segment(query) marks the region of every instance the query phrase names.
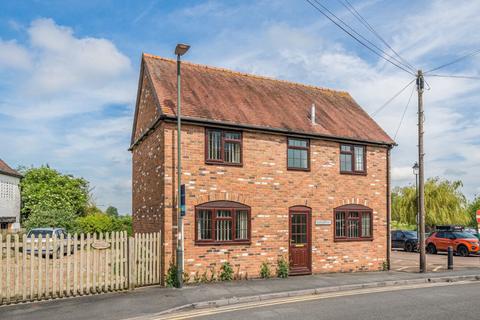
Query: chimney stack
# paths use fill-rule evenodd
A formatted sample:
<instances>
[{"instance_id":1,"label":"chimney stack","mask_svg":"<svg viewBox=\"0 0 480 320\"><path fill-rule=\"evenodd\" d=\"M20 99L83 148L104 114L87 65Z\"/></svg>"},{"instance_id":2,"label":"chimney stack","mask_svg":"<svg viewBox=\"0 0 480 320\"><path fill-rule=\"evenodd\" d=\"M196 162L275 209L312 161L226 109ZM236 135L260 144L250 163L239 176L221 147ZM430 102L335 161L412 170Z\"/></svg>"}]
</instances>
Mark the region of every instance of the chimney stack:
<instances>
[{"instance_id":1,"label":"chimney stack","mask_svg":"<svg viewBox=\"0 0 480 320\"><path fill-rule=\"evenodd\" d=\"M312 104L311 109L311 121L314 126L316 123L316 116L315 118L316 113L316 109L315 104Z\"/></svg>"}]
</instances>

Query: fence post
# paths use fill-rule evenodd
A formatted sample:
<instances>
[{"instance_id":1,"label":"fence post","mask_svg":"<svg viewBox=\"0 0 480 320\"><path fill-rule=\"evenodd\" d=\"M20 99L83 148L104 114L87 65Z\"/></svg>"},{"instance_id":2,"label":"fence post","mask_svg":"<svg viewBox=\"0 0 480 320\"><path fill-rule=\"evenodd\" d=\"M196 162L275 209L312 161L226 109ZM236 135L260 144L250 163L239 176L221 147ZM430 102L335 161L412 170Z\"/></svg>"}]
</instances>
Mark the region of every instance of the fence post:
<instances>
[{"instance_id":1,"label":"fence post","mask_svg":"<svg viewBox=\"0 0 480 320\"><path fill-rule=\"evenodd\" d=\"M133 237L128 237L128 285L128 289L132 291L135 287L134 275L135 257L135 249L134 251L135 246L135 242Z\"/></svg>"}]
</instances>

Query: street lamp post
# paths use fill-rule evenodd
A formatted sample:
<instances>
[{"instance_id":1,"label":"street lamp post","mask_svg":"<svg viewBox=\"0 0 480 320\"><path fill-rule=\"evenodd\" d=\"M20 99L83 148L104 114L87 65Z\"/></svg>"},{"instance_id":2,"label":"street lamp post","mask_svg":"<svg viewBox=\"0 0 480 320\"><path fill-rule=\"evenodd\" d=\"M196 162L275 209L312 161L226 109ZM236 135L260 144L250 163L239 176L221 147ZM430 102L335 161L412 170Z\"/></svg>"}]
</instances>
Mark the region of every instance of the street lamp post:
<instances>
[{"instance_id":1,"label":"street lamp post","mask_svg":"<svg viewBox=\"0 0 480 320\"><path fill-rule=\"evenodd\" d=\"M418 162L415 162L412 168L413 169L413 173L415 176L415 182L416 200L416 216L417 238L419 234L419 204L418 185L418 181L419 167Z\"/></svg>"},{"instance_id":2,"label":"street lamp post","mask_svg":"<svg viewBox=\"0 0 480 320\"><path fill-rule=\"evenodd\" d=\"M178 288L181 288L183 284L183 258L184 254L183 235L183 217L181 213L181 148L181 56L187 52L190 46L185 44L177 44L175 51L177 58L177 167L177 184L178 189L177 200L177 237L176 256L177 270Z\"/></svg>"}]
</instances>

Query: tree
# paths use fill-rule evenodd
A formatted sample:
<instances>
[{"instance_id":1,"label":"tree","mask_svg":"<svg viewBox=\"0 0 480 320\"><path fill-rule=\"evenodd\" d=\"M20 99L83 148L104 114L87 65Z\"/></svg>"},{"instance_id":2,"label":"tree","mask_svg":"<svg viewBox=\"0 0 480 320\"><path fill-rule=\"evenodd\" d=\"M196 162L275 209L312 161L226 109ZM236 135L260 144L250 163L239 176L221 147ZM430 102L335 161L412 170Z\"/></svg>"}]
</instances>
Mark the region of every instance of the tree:
<instances>
[{"instance_id":1,"label":"tree","mask_svg":"<svg viewBox=\"0 0 480 320\"><path fill-rule=\"evenodd\" d=\"M47 166L42 166L38 168L30 168L21 170L24 177L21 182L21 193L22 207L21 211L23 219L25 219L35 212L40 216L46 212L65 212L72 213L79 216L84 214L87 206L89 195L88 183L85 179L63 174Z\"/></svg>"},{"instance_id":2,"label":"tree","mask_svg":"<svg viewBox=\"0 0 480 320\"><path fill-rule=\"evenodd\" d=\"M454 224L457 225L466 225L470 223L470 217L467 212L467 201L460 189L463 186L461 181L455 181L441 180L438 178L431 178L426 181L425 186L425 210L426 214L425 219L427 226L444 225ZM414 186L406 186L408 187L396 188L392 193L392 220L406 224L416 224L417 202L416 190Z\"/></svg>"},{"instance_id":3,"label":"tree","mask_svg":"<svg viewBox=\"0 0 480 320\"><path fill-rule=\"evenodd\" d=\"M111 216L118 217L118 211L116 207L110 206L106 209L106 214Z\"/></svg>"},{"instance_id":4,"label":"tree","mask_svg":"<svg viewBox=\"0 0 480 320\"><path fill-rule=\"evenodd\" d=\"M27 230L29 230L33 228L46 227L64 228L69 232L74 232L76 229L76 214L70 211L66 211L55 209L37 209L32 212L27 220L24 225Z\"/></svg>"},{"instance_id":5,"label":"tree","mask_svg":"<svg viewBox=\"0 0 480 320\"><path fill-rule=\"evenodd\" d=\"M477 195L474 200L470 203L467 210L469 218L470 218L470 226L475 227L477 227L476 214L477 210L480 210L480 195Z\"/></svg>"}]
</instances>

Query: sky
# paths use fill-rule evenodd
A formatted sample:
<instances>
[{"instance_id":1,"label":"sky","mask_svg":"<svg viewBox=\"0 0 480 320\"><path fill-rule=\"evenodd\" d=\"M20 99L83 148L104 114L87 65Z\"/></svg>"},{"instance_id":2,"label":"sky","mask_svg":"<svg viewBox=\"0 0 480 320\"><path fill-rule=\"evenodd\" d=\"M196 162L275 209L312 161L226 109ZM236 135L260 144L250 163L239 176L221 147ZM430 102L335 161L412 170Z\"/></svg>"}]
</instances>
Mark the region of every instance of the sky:
<instances>
[{"instance_id":1,"label":"sky","mask_svg":"<svg viewBox=\"0 0 480 320\"><path fill-rule=\"evenodd\" d=\"M135 103L140 61L142 52L173 58L176 42L188 43L192 46L184 60L319 86L348 91L367 112L373 113L411 80L413 76L381 59L341 31L305 1L297 0L191 1L61 0L1 0L0 5L0 156L13 167L49 165L62 172L84 177L90 182L94 202L102 209L112 205L124 214L131 212L131 155L128 151ZM355 8L396 51L416 69L428 70L451 61L480 47L480 1L460 1L438 0L410 1L350 0ZM425 108L425 144L426 176L464 181L463 191L469 199L480 193L480 80L453 78L427 77L428 87L424 94ZM411 168L417 157L416 95L411 85L374 117L398 145L392 152L392 177L394 187L415 183ZM380 48L386 47L365 28L336 0L318 0L339 17ZM438 74L480 76L480 54L434 72ZM411 94L413 95L401 126L400 120Z\"/></svg>"}]
</instances>

